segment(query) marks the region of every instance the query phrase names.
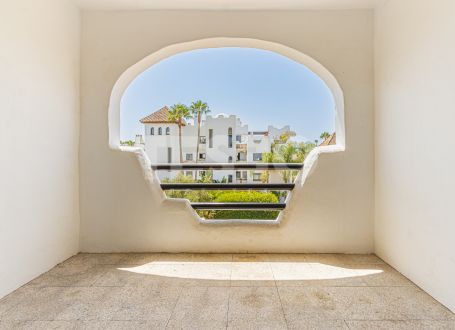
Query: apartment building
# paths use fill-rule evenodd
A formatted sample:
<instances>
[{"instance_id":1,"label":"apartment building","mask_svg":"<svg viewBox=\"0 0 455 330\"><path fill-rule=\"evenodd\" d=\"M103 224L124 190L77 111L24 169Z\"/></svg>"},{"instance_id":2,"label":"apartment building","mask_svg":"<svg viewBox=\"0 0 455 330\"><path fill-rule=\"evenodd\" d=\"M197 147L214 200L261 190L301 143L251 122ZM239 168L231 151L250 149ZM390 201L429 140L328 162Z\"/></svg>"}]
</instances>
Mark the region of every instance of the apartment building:
<instances>
[{"instance_id":1,"label":"apartment building","mask_svg":"<svg viewBox=\"0 0 455 330\"><path fill-rule=\"evenodd\" d=\"M290 126L285 126L281 129L270 126L264 131L249 131L248 125L243 123L236 115L219 114L215 116L208 115L201 124L199 152L197 155L197 125L195 120L185 121L182 130L182 141L183 163L190 163L197 162L216 163L249 162L262 162L263 153L271 151L272 144L283 134L291 133ZM144 125L144 147L147 155L152 163L176 163L180 162L179 135L178 123L168 120L169 108L165 106L139 121ZM220 181L224 179L228 182L249 182L260 181L260 171L240 171L227 170L213 172L214 180ZM197 177L204 175L204 171L193 172L188 170L185 174ZM175 177L176 173L160 173L162 177ZM279 180L279 175L275 178L270 180Z\"/></svg>"}]
</instances>

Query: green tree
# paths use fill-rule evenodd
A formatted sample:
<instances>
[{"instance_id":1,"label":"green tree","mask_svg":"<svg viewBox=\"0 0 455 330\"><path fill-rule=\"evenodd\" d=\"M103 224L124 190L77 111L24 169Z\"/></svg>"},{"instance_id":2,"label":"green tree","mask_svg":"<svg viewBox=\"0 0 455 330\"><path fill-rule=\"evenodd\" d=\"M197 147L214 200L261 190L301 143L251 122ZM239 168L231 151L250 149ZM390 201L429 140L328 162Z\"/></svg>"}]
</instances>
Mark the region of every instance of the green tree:
<instances>
[{"instance_id":1,"label":"green tree","mask_svg":"<svg viewBox=\"0 0 455 330\"><path fill-rule=\"evenodd\" d=\"M328 132L324 131L325 132L321 133L320 138L323 142L324 141L331 136L330 135Z\"/></svg>"},{"instance_id":2,"label":"green tree","mask_svg":"<svg viewBox=\"0 0 455 330\"><path fill-rule=\"evenodd\" d=\"M183 163L182 140L182 134L181 127L183 126L184 120L190 118L191 116L189 108L186 105L179 103L172 106L170 111L169 112L169 117L168 119L177 123L179 130L179 141L180 159L180 163Z\"/></svg>"},{"instance_id":3,"label":"green tree","mask_svg":"<svg viewBox=\"0 0 455 330\"><path fill-rule=\"evenodd\" d=\"M275 160L275 155L272 148L272 152L267 152L262 154L262 158L263 162L268 163L273 163ZM270 173L268 170L261 172L261 182L264 183L269 183L270 177Z\"/></svg>"},{"instance_id":4,"label":"green tree","mask_svg":"<svg viewBox=\"0 0 455 330\"><path fill-rule=\"evenodd\" d=\"M199 158L200 136L200 129L201 125L202 115L205 115L210 112L210 110L206 102L204 102L200 100L197 101L192 103L190 107L190 110L193 115L197 115L197 144L196 157L196 161L197 163Z\"/></svg>"}]
</instances>

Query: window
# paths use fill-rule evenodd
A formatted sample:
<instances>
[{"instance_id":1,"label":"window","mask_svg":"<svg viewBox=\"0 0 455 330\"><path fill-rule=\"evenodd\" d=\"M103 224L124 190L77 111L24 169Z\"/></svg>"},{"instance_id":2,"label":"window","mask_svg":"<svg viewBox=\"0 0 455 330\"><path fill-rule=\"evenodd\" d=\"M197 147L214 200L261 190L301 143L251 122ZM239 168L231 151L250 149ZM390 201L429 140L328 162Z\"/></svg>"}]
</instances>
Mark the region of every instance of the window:
<instances>
[{"instance_id":1,"label":"window","mask_svg":"<svg viewBox=\"0 0 455 330\"><path fill-rule=\"evenodd\" d=\"M206 159L206 154L204 153L200 153L199 155L199 159L204 160Z\"/></svg>"},{"instance_id":2,"label":"window","mask_svg":"<svg viewBox=\"0 0 455 330\"><path fill-rule=\"evenodd\" d=\"M262 161L262 153L253 153L253 161Z\"/></svg>"},{"instance_id":3,"label":"window","mask_svg":"<svg viewBox=\"0 0 455 330\"><path fill-rule=\"evenodd\" d=\"M185 174L187 176L191 176L192 177L193 176L193 172L191 171L186 171Z\"/></svg>"},{"instance_id":4,"label":"window","mask_svg":"<svg viewBox=\"0 0 455 330\"><path fill-rule=\"evenodd\" d=\"M170 147L169 146L167 150L169 151L167 153L168 163L172 163L172 148Z\"/></svg>"},{"instance_id":5,"label":"window","mask_svg":"<svg viewBox=\"0 0 455 330\"><path fill-rule=\"evenodd\" d=\"M236 171L236 179L241 181L243 180L247 180L247 171Z\"/></svg>"},{"instance_id":6,"label":"window","mask_svg":"<svg viewBox=\"0 0 455 330\"><path fill-rule=\"evenodd\" d=\"M166 135L170 135L170 128L168 127L166 127L166 131L165 129Z\"/></svg>"},{"instance_id":7,"label":"window","mask_svg":"<svg viewBox=\"0 0 455 330\"><path fill-rule=\"evenodd\" d=\"M199 171L199 177L202 177L200 178L205 177L206 173L205 171Z\"/></svg>"},{"instance_id":8,"label":"window","mask_svg":"<svg viewBox=\"0 0 455 330\"><path fill-rule=\"evenodd\" d=\"M188 161L192 161L193 159L193 154L191 153L187 153L186 156L186 160Z\"/></svg>"},{"instance_id":9,"label":"window","mask_svg":"<svg viewBox=\"0 0 455 330\"><path fill-rule=\"evenodd\" d=\"M253 173L253 181L261 181L261 173L255 173L257 172Z\"/></svg>"},{"instance_id":10,"label":"window","mask_svg":"<svg viewBox=\"0 0 455 330\"><path fill-rule=\"evenodd\" d=\"M199 143L202 144L206 144L206 136L200 136Z\"/></svg>"},{"instance_id":11,"label":"window","mask_svg":"<svg viewBox=\"0 0 455 330\"><path fill-rule=\"evenodd\" d=\"M232 128L230 128L232 127L228 128L228 148L232 148L233 143Z\"/></svg>"},{"instance_id":12,"label":"window","mask_svg":"<svg viewBox=\"0 0 455 330\"><path fill-rule=\"evenodd\" d=\"M238 152L240 153L237 153L237 161L246 161L246 153L242 152Z\"/></svg>"},{"instance_id":13,"label":"window","mask_svg":"<svg viewBox=\"0 0 455 330\"><path fill-rule=\"evenodd\" d=\"M228 159L228 163L232 163L233 161L233 160L232 156L229 156Z\"/></svg>"},{"instance_id":14,"label":"window","mask_svg":"<svg viewBox=\"0 0 455 330\"><path fill-rule=\"evenodd\" d=\"M158 135L162 135L162 129L160 126L158 129Z\"/></svg>"},{"instance_id":15,"label":"window","mask_svg":"<svg viewBox=\"0 0 455 330\"><path fill-rule=\"evenodd\" d=\"M236 141L239 143L241 143L242 140L241 135L236 135Z\"/></svg>"},{"instance_id":16,"label":"window","mask_svg":"<svg viewBox=\"0 0 455 330\"><path fill-rule=\"evenodd\" d=\"M154 135L154 127L151 127L150 131L150 135Z\"/></svg>"},{"instance_id":17,"label":"window","mask_svg":"<svg viewBox=\"0 0 455 330\"><path fill-rule=\"evenodd\" d=\"M209 129L209 148L213 148L213 129Z\"/></svg>"},{"instance_id":18,"label":"window","mask_svg":"<svg viewBox=\"0 0 455 330\"><path fill-rule=\"evenodd\" d=\"M233 175L229 174L231 175L228 175L228 183L232 183L233 181Z\"/></svg>"}]
</instances>

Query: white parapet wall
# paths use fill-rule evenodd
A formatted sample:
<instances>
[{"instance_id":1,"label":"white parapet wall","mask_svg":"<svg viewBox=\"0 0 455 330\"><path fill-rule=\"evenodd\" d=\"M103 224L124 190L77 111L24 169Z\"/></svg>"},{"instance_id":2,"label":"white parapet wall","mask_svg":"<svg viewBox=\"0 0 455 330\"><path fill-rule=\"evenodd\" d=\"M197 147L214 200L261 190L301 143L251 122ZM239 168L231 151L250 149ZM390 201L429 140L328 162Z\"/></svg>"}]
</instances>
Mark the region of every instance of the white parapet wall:
<instances>
[{"instance_id":1,"label":"white parapet wall","mask_svg":"<svg viewBox=\"0 0 455 330\"><path fill-rule=\"evenodd\" d=\"M81 250L94 252L115 251L260 252L353 252L364 253L373 251L373 56L373 15L371 11L306 12L301 11L259 12L198 12L162 12L83 12L82 53L82 104L80 161L81 169ZM330 71L343 90L345 99L345 112L338 113L337 140L342 151L346 139L346 151L321 154L300 192L292 199L290 209L279 225L270 226L249 224L238 225L211 226L198 222L185 203L165 200L153 175L139 166L137 154L120 150L118 143L119 121L112 120L116 112L109 112L109 128L107 119L111 94L128 68L157 52L163 59L173 54L159 52L169 46L182 45L180 51L188 50L188 43L202 39L201 47L214 47L212 36L227 37L217 46L226 46L230 40L232 46L257 47L270 41L275 47L268 50L280 52L280 46L295 51L284 56L301 56L305 54L316 63ZM142 32L140 37L130 38L139 28ZM193 22L204 22L204 29L199 29ZM340 89L334 97L339 100L344 98ZM179 27L171 23L179 20ZM344 119L348 129L344 133ZM180 50L173 48L174 54ZM146 65L136 73L146 69ZM109 144L106 138L109 131Z\"/></svg>"}]
</instances>

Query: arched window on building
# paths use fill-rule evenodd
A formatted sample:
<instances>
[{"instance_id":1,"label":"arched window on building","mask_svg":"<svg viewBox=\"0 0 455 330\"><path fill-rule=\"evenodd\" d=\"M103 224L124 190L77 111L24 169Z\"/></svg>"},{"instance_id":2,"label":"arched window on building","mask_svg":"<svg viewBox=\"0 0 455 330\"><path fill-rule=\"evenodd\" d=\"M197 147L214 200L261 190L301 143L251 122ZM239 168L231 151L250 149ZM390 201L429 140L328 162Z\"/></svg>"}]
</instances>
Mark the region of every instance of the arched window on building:
<instances>
[{"instance_id":1,"label":"arched window on building","mask_svg":"<svg viewBox=\"0 0 455 330\"><path fill-rule=\"evenodd\" d=\"M233 144L232 128L230 126L228 129L228 148L232 148Z\"/></svg>"},{"instance_id":2,"label":"arched window on building","mask_svg":"<svg viewBox=\"0 0 455 330\"><path fill-rule=\"evenodd\" d=\"M151 127L150 131L150 135L154 135L154 127Z\"/></svg>"},{"instance_id":3,"label":"arched window on building","mask_svg":"<svg viewBox=\"0 0 455 330\"><path fill-rule=\"evenodd\" d=\"M229 156L228 159L228 163L232 163L233 159L232 156Z\"/></svg>"},{"instance_id":4,"label":"arched window on building","mask_svg":"<svg viewBox=\"0 0 455 330\"><path fill-rule=\"evenodd\" d=\"M165 129L166 135L170 135L170 128L168 127L166 127L166 131Z\"/></svg>"},{"instance_id":5,"label":"arched window on building","mask_svg":"<svg viewBox=\"0 0 455 330\"><path fill-rule=\"evenodd\" d=\"M158 129L158 135L162 135L162 129L160 126Z\"/></svg>"}]
</instances>

